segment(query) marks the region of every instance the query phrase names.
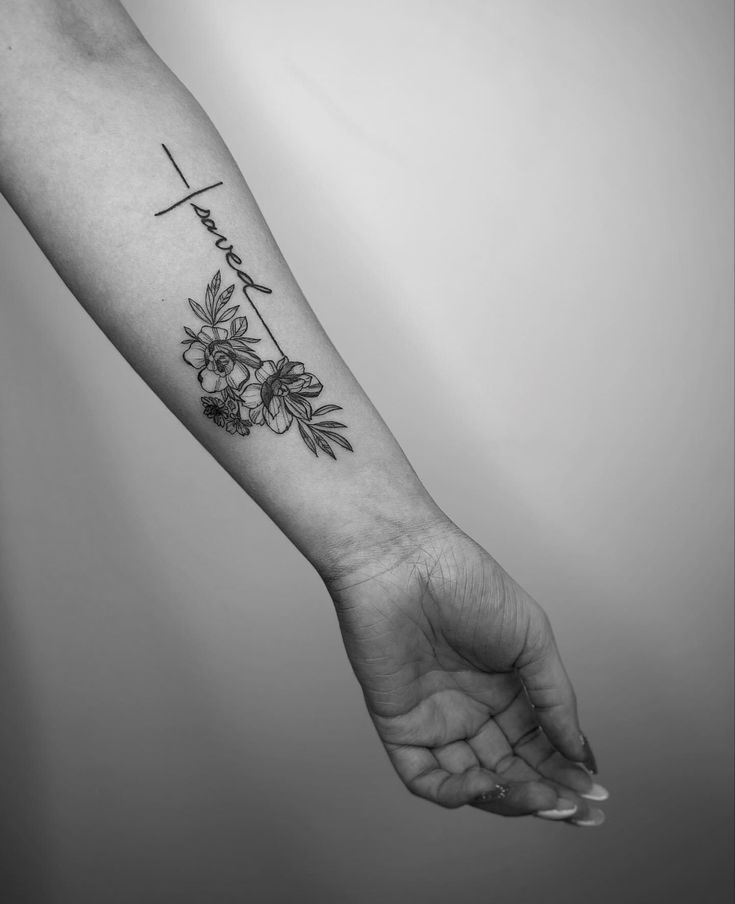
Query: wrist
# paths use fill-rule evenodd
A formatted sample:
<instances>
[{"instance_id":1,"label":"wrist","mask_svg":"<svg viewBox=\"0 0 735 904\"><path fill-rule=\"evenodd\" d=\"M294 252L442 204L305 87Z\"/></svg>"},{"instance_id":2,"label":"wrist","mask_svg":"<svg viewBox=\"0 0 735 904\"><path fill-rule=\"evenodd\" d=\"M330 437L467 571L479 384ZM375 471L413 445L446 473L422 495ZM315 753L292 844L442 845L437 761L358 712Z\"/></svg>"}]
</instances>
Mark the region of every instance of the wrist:
<instances>
[{"instance_id":1,"label":"wrist","mask_svg":"<svg viewBox=\"0 0 735 904\"><path fill-rule=\"evenodd\" d=\"M377 571L389 567L417 547L457 529L448 517L439 507L415 475L396 474L386 469L372 468L360 474L354 483L349 497L342 508L342 515L334 526L322 534L315 548L306 553L330 591L335 592L347 585L372 577Z\"/></svg>"}]
</instances>

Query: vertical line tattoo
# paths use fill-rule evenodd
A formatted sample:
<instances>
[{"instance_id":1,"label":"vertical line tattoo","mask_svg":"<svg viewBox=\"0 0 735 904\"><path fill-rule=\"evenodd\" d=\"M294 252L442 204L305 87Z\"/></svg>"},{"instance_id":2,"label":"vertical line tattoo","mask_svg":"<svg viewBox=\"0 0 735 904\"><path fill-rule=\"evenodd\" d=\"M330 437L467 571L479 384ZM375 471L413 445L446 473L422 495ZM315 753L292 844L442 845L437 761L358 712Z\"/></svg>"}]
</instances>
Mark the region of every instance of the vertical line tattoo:
<instances>
[{"instance_id":1,"label":"vertical line tattoo","mask_svg":"<svg viewBox=\"0 0 735 904\"><path fill-rule=\"evenodd\" d=\"M188 182L184 176L182 172L176 163L172 155L166 145L162 144L163 149L187 188L191 187Z\"/></svg>"}]
</instances>

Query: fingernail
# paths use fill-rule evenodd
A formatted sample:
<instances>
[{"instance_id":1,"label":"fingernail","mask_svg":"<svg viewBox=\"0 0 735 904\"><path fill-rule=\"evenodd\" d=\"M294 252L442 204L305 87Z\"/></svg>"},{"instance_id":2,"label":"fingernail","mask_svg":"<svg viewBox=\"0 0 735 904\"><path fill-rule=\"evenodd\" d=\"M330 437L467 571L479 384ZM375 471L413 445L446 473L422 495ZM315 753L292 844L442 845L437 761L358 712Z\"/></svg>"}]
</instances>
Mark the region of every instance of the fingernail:
<instances>
[{"instance_id":1,"label":"fingernail","mask_svg":"<svg viewBox=\"0 0 735 904\"><path fill-rule=\"evenodd\" d=\"M541 818L555 820L560 820L567 819L572 816L577 811L578 807L573 801L562 798L558 798L556 808L549 810L536 811L535 815Z\"/></svg>"},{"instance_id":2,"label":"fingernail","mask_svg":"<svg viewBox=\"0 0 735 904\"><path fill-rule=\"evenodd\" d=\"M609 799L609 791L601 785L595 782L588 791L580 794L580 796L588 800L597 801L603 801Z\"/></svg>"},{"instance_id":3,"label":"fingernail","mask_svg":"<svg viewBox=\"0 0 735 904\"><path fill-rule=\"evenodd\" d=\"M571 824L581 827L595 827L601 825L605 820L605 815L602 810L595 808L591 808L586 816L582 819L574 819L570 820Z\"/></svg>"},{"instance_id":4,"label":"fingernail","mask_svg":"<svg viewBox=\"0 0 735 904\"><path fill-rule=\"evenodd\" d=\"M509 785L498 784L493 788L479 795L475 800L480 803L495 802L503 800L506 798L510 790Z\"/></svg>"},{"instance_id":5,"label":"fingernail","mask_svg":"<svg viewBox=\"0 0 735 904\"><path fill-rule=\"evenodd\" d=\"M581 761L584 766L593 774L597 774L598 770L596 759L589 743L585 735L580 733L580 739L583 747L584 755Z\"/></svg>"}]
</instances>

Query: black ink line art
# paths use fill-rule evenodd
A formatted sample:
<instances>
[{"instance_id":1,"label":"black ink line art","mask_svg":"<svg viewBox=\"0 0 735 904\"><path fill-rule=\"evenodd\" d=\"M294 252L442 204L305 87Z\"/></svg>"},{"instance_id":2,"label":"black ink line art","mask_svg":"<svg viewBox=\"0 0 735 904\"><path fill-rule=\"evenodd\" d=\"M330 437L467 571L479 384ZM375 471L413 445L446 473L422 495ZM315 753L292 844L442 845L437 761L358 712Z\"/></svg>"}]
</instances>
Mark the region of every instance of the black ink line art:
<instances>
[{"instance_id":1,"label":"black ink line art","mask_svg":"<svg viewBox=\"0 0 735 904\"><path fill-rule=\"evenodd\" d=\"M174 159L166 145L162 144L163 149L166 154L179 175L187 188L190 188L190 186Z\"/></svg>"},{"instance_id":2,"label":"black ink line art","mask_svg":"<svg viewBox=\"0 0 735 904\"><path fill-rule=\"evenodd\" d=\"M192 198L223 184L224 182L220 181L201 189L196 190L173 204L167 208L156 213L154 216L160 216L169 212Z\"/></svg>"},{"instance_id":3,"label":"black ink line art","mask_svg":"<svg viewBox=\"0 0 735 904\"><path fill-rule=\"evenodd\" d=\"M181 342L188 347L183 355L185 361L197 370L199 383L207 395L201 398L204 415L231 434L248 435L253 426L266 426L276 434L283 434L295 423L302 440L317 457L320 450L335 459L334 445L353 452L352 446L340 431L346 429L345 423L331 420L313 420L340 410L340 406L330 404L314 409L311 401L321 394L323 387L316 375L306 372L303 362L291 361L284 355L278 361L261 359L252 346L261 340L247 335L248 323L246 316L236 316L240 306L230 304L235 286L231 285L221 292L221 272L217 271L207 286L203 304L188 298L192 312L204 324L197 332L185 326L186 339Z\"/></svg>"},{"instance_id":4,"label":"black ink line art","mask_svg":"<svg viewBox=\"0 0 735 904\"><path fill-rule=\"evenodd\" d=\"M160 216L169 212L187 201L202 224L215 238L215 246L224 253L227 264L234 272L242 283L242 290L253 310L266 332L273 342L280 355L285 354L257 307L248 293L250 289L266 294L271 294L271 289L265 286L257 284L246 272L241 269L242 259L234 250L233 243L227 244L229 240L223 234L219 232L210 210L193 203L189 199L224 184L220 181L207 187L194 192L154 215ZM168 158L186 186L191 187L167 146L163 144L162 146Z\"/></svg>"},{"instance_id":5,"label":"black ink line art","mask_svg":"<svg viewBox=\"0 0 735 904\"><path fill-rule=\"evenodd\" d=\"M252 347L261 340L247 335L248 319L238 314L239 305L231 304L235 283L221 291L222 277L219 269L207 285L203 304L188 298L189 307L203 325L194 330L185 325L184 360L198 371L198 381L207 395L201 398L204 415L232 435L247 436L253 427L266 426L275 434L285 434L295 422L301 439L317 458L320 451L336 460L334 445L352 453L353 447L341 431L347 429L344 423L332 420L314 420L341 410L341 406L329 404L314 408L313 400L323 392L323 385L314 374L307 372L302 362L288 360L247 290L271 294L271 289L255 282L241 267L243 261L225 235L219 232L210 210L192 203L191 198L224 184L220 181L189 194L154 216L161 216L188 202L200 222L215 238L215 247L223 253L227 264L240 281L242 291L280 356L278 360L262 359ZM187 189L191 187L166 145L161 146Z\"/></svg>"}]
</instances>

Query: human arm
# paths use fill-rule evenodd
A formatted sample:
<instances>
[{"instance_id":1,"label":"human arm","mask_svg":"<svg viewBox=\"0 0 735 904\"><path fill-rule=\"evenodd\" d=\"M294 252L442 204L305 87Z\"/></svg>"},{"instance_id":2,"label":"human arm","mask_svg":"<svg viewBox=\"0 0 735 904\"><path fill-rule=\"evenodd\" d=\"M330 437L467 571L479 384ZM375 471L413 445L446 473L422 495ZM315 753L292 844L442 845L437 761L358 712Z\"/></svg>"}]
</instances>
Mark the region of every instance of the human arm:
<instances>
[{"instance_id":1,"label":"human arm","mask_svg":"<svg viewBox=\"0 0 735 904\"><path fill-rule=\"evenodd\" d=\"M115 48L67 30L34 39L34 56L8 63L3 82L14 86L2 101L2 162L4 190L80 300L154 389L294 540L324 576L335 597L345 631L355 630L356 596L368 592L343 589L370 570L382 570L396 553L411 554L441 537L471 548L428 498L391 437L329 345L301 297L229 156L201 111L142 43L105 27L101 37L119 36ZM205 419L200 397L224 401L215 365L220 355L226 384L247 400L275 384L254 360L278 362L282 356L240 290L246 285L215 245L214 233L189 205L154 217L187 191L161 144L167 147L193 190L222 181L197 200L242 261L242 270L271 294L255 289L250 293L282 350L325 387L313 395L318 384L297 372L288 400L303 412L334 404L342 407L319 417L348 426L332 428L356 449L354 454L334 440L335 462L322 453L316 458L282 407L275 404L270 425L254 423L249 435L231 434L215 420L233 421L226 413ZM245 335L261 341L242 347L229 339L187 340L183 325L199 334L202 327L186 298L205 303L205 288L219 269L222 289L231 283L250 322ZM529 602L515 608L536 613ZM449 553L444 545L439 559L446 562ZM370 682L361 663L363 687ZM232 348L241 352L234 368ZM22 109L33 104L33 119Z\"/></svg>"}]
</instances>

